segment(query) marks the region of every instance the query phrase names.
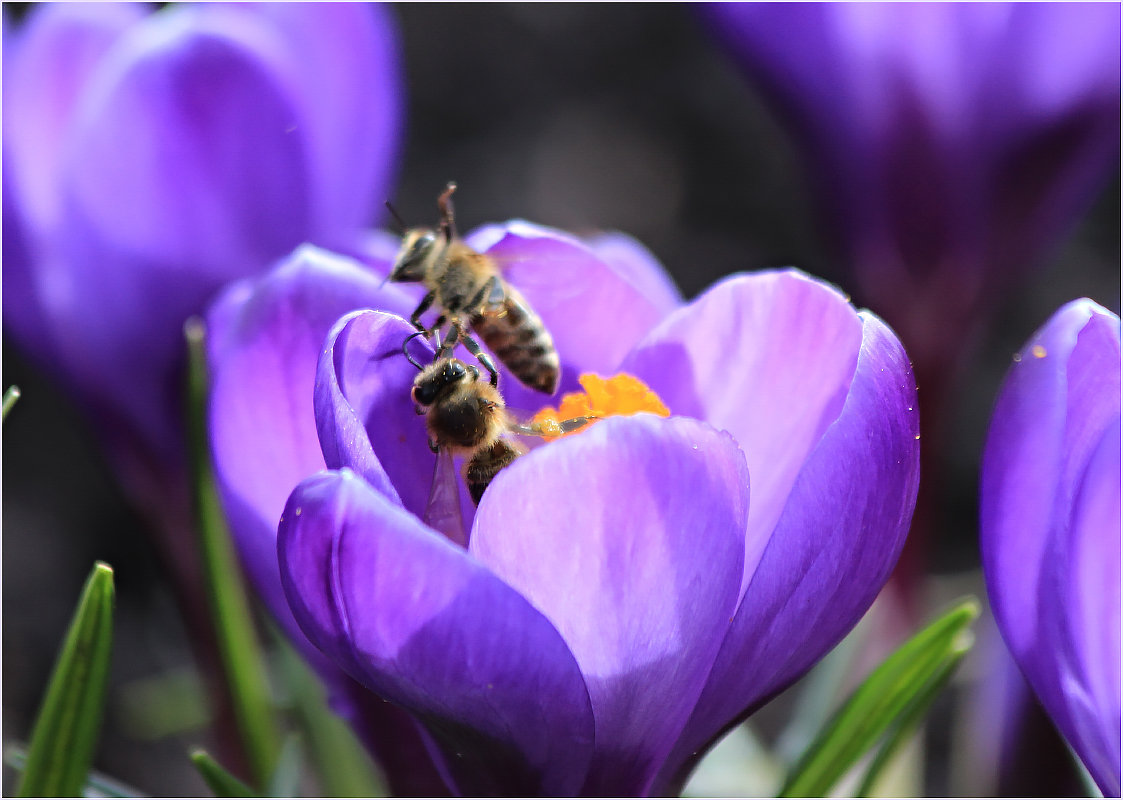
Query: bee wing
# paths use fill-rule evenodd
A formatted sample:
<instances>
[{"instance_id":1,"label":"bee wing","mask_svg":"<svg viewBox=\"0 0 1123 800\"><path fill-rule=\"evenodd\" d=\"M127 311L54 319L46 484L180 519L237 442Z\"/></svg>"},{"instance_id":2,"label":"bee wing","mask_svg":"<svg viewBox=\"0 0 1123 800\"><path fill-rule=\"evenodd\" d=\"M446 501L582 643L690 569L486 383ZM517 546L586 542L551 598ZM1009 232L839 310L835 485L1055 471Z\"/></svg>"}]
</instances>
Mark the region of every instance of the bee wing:
<instances>
[{"instance_id":1,"label":"bee wing","mask_svg":"<svg viewBox=\"0 0 1123 800\"><path fill-rule=\"evenodd\" d=\"M521 302L521 296L516 292L502 280L496 280L493 284L489 295L485 302L485 313L493 313L504 309L506 303L510 300L517 302ZM520 303L525 306L525 300Z\"/></svg>"},{"instance_id":2,"label":"bee wing","mask_svg":"<svg viewBox=\"0 0 1123 800\"><path fill-rule=\"evenodd\" d=\"M437 454L430 494L427 503L424 516L425 523L454 542L463 546L467 545L461 510L459 484L457 473L451 452L443 448Z\"/></svg>"},{"instance_id":3,"label":"bee wing","mask_svg":"<svg viewBox=\"0 0 1123 800\"><path fill-rule=\"evenodd\" d=\"M584 264L584 259L554 254L543 257L535 258L528 256L491 256L504 279L508 284L532 293L546 293L559 299L570 299L577 296L583 289L582 282L568 278Z\"/></svg>"}]
</instances>

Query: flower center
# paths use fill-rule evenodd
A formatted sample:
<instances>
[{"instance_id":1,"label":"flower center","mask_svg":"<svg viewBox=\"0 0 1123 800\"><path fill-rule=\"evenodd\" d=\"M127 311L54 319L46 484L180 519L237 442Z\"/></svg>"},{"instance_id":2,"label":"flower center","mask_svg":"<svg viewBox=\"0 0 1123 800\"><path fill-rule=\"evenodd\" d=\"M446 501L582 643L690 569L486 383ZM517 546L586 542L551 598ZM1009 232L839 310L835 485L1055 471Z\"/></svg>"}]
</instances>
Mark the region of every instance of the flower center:
<instances>
[{"instance_id":1,"label":"flower center","mask_svg":"<svg viewBox=\"0 0 1123 800\"><path fill-rule=\"evenodd\" d=\"M607 379L587 372L577 379L585 391L569 393L563 396L557 410L550 407L544 408L533 417L531 424L539 428L547 441L584 430L589 426L566 432L562 428L562 423L567 420L584 417L596 420L613 416L627 416L646 411L667 418L670 414L669 410L654 391L638 378L623 372Z\"/></svg>"}]
</instances>

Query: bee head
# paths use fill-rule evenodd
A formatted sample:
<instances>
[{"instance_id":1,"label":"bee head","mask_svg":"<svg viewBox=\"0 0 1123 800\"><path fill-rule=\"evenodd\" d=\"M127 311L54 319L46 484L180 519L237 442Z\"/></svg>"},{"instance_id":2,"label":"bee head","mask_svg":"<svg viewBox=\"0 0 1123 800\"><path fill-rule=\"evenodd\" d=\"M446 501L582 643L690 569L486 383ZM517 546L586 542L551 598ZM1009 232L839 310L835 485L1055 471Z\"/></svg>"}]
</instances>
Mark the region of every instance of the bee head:
<instances>
[{"instance_id":1,"label":"bee head","mask_svg":"<svg viewBox=\"0 0 1123 800\"><path fill-rule=\"evenodd\" d=\"M427 407L432 405L442 394L463 383L477 380L479 376L478 370L457 359L443 358L430 365L415 378L410 396L417 405Z\"/></svg>"},{"instance_id":2,"label":"bee head","mask_svg":"<svg viewBox=\"0 0 1123 800\"><path fill-rule=\"evenodd\" d=\"M419 282L425 278L429 261L429 257L438 241L438 235L433 230L420 228L407 231L403 239L401 247L388 280L392 282Z\"/></svg>"}]
</instances>

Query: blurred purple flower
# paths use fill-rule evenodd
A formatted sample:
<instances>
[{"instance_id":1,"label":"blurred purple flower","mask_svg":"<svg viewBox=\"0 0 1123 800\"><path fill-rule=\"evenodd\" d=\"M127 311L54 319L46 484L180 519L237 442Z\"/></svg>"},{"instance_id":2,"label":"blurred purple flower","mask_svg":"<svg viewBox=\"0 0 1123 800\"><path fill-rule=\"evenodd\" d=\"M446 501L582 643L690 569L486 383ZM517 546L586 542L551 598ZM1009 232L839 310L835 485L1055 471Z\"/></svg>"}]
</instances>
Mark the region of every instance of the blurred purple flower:
<instances>
[{"instance_id":1,"label":"blurred purple flower","mask_svg":"<svg viewBox=\"0 0 1123 800\"><path fill-rule=\"evenodd\" d=\"M1016 356L996 403L983 460L981 486L981 546L987 585L998 626L1012 654L1040 701L1107 797L1120 795L1120 631L1121 359L1119 318L1087 298L1063 306Z\"/></svg>"},{"instance_id":2,"label":"blurred purple flower","mask_svg":"<svg viewBox=\"0 0 1123 800\"><path fill-rule=\"evenodd\" d=\"M53 373L93 414L116 456L134 464L134 479L152 468L176 470L183 455L180 396L184 319L201 311L218 288L232 279L260 272L305 240L348 249L387 192L401 121L396 37L386 9L377 6L292 4L184 5L151 12L143 5L66 3L40 5L4 43L3 136L4 243L3 302L5 328L36 361Z\"/></svg>"},{"instance_id":3,"label":"blurred purple flower","mask_svg":"<svg viewBox=\"0 0 1123 800\"><path fill-rule=\"evenodd\" d=\"M677 417L605 420L583 434L535 449L499 475L476 510L462 497L467 549L433 533L423 520L435 465L407 391L416 372L400 352L415 297L378 283L394 253L392 243L376 239L370 270L307 248L265 279L231 288L210 315L213 384L211 428L218 482L243 556L264 598L307 653L317 648L342 671L415 716L450 787L461 793L660 794L679 787L701 752L717 737L799 677L843 636L868 607L896 561L916 498L918 450L914 379L901 344L876 316L856 312L839 292L796 271L734 276L685 306L652 256L624 236L583 241L519 221L475 232L468 241L510 265L507 273L552 331L562 358L562 391L574 390L579 372L632 372L656 390ZM511 406L533 410L542 398L506 379L502 387ZM274 524L297 482L278 534Z\"/></svg>"},{"instance_id":4,"label":"blurred purple flower","mask_svg":"<svg viewBox=\"0 0 1123 800\"><path fill-rule=\"evenodd\" d=\"M1100 3L970 4L730 4L706 5L704 15L754 81L779 110L807 154L826 226L855 276L865 300L888 317L925 375L930 360L951 360L958 354L960 338L986 303L1068 231L1115 170L1120 134L1120 6Z\"/></svg>"}]
</instances>

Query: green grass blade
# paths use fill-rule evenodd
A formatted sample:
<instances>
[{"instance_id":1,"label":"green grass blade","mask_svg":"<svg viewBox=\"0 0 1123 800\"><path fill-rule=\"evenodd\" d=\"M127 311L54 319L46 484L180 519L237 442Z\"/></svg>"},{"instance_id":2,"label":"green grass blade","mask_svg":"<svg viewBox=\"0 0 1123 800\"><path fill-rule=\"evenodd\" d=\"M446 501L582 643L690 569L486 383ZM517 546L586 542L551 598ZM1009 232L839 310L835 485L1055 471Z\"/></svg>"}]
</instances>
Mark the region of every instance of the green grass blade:
<instances>
[{"instance_id":1,"label":"green grass blade","mask_svg":"<svg viewBox=\"0 0 1123 800\"><path fill-rule=\"evenodd\" d=\"M875 669L833 716L793 768L780 792L781 796L825 796L834 785L881 737L908 709L910 703L946 665L948 659L966 645L962 634L979 613L978 601L971 598L959 603L900 647Z\"/></svg>"},{"instance_id":2,"label":"green grass blade","mask_svg":"<svg viewBox=\"0 0 1123 800\"><path fill-rule=\"evenodd\" d=\"M775 754L782 761L784 773L788 771L805 751L826 723L832 710L843 693L846 680L852 669L856 656L867 637L869 627L873 622L868 613L850 633L811 670L800 682L800 691L792 712L773 749Z\"/></svg>"},{"instance_id":3,"label":"green grass blade","mask_svg":"<svg viewBox=\"0 0 1123 800\"><path fill-rule=\"evenodd\" d=\"M233 700L236 720L250 763L256 785L265 787L274 771L279 749L279 740L270 701L268 678L237 559L219 504L208 452L206 426L207 377L204 342L205 333L202 321L194 317L184 325L189 353L189 426L195 506L209 599L224 669Z\"/></svg>"},{"instance_id":4,"label":"green grass blade","mask_svg":"<svg viewBox=\"0 0 1123 800\"><path fill-rule=\"evenodd\" d=\"M0 411L0 421L6 420L9 413L21 396L20 390L18 386L12 385L3 393L2 408Z\"/></svg>"},{"instance_id":5,"label":"green grass blade","mask_svg":"<svg viewBox=\"0 0 1123 800\"><path fill-rule=\"evenodd\" d=\"M97 562L87 580L49 682L45 698L34 725L24 770L18 789L19 796L77 796L81 791L91 764L102 717L112 644L114 591L113 571L107 564Z\"/></svg>"},{"instance_id":6,"label":"green grass blade","mask_svg":"<svg viewBox=\"0 0 1123 800\"><path fill-rule=\"evenodd\" d=\"M190 756L196 768L210 789L218 797L259 797L249 786L228 772L204 750L199 749L192 752Z\"/></svg>"},{"instance_id":7,"label":"green grass blade","mask_svg":"<svg viewBox=\"0 0 1123 800\"><path fill-rule=\"evenodd\" d=\"M931 677L920 693L914 696L889 734L869 766L856 793L857 797L869 797L882 772L898 751L909 739L927 715L933 703L949 682L952 676L969 649L969 644L960 649L953 651Z\"/></svg>"},{"instance_id":8,"label":"green grass blade","mask_svg":"<svg viewBox=\"0 0 1123 800\"><path fill-rule=\"evenodd\" d=\"M290 697L323 793L331 797L383 797L388 795L388 789L373 761L345 721L328 708L323 685L283 636L274 629L274 637L280 657L280 673Z\"/></svg>"},{"instance_id":9,"label":"green grass blade","mask_svg":"<svg viewBox=\"0 0 1123 800\"><path fill-rule=\"evenodd\" d=\"M81 793L82 797L129 798L145 797L147 796L130 786L101 774L94 772L88 772ZM27 761L27 753L19 747L13 746L6 749L4 755L4 763L20 772L24 771Z\"/></svg>"}]
</instances>

